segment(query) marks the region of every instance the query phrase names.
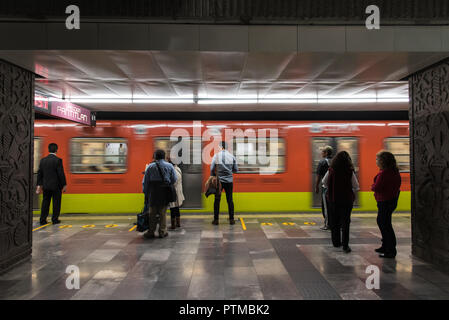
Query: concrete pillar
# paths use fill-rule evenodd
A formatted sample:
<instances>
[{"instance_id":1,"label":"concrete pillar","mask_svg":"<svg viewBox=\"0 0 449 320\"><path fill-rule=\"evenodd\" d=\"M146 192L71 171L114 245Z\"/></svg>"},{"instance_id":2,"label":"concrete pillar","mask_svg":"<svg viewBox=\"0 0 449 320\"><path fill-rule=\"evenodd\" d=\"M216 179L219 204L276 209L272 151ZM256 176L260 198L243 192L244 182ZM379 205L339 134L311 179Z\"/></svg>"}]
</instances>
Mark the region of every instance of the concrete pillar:
<instances>
[{"instance_id":1,"label":"concrete pillar","mask_svg":"<svg viewBox=\"0 0 449 320\"><path fill-rule=\"evenodd\" d=\"M413 254L435 265L445 272L449 272L449 61L447 60L415 74L409 80L411 104L410 114L411 160L412 210L412 250Z\"/></svg>"},{"instance_id":2,"label":"concrete pillar","mask_svg":"<svg viewBox=\"0 0 449 320\"><path fill-rule=\"evenodd\" d=\"M30 72L0 60L0 274L19 263L31 257L32 243L32 192L33 170L33 135L34 115L33 111L34 87L34 75Z\"/></svg>"}]
</instances>

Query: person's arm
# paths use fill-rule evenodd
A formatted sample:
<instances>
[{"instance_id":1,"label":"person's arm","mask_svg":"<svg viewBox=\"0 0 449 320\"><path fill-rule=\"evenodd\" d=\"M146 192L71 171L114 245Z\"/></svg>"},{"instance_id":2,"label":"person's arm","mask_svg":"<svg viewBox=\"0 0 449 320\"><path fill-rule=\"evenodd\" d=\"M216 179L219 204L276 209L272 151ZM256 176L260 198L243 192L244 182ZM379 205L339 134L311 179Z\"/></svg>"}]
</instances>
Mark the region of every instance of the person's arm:
<instances>
[{"instance_id":1,"label":"person's arm","mask_svg":"<svg viewBox=\"0 0 449 320\"><path fill-rule=\"evenodd\" d=\"M210 174L211 176L215 176L215 172L216 160L216 156L214 156L212 160L211 166L210 169Z\"/></svg>"},{"instance_id":2,"label":"person's arm","mask_svg":"<svg viewBox=\"0 0 449 320\"><path fill-rule=\"evenodd\" d=\"M317 193L319 193L319 188L321 180L322 181L321 177L322 178L321 176L317 174L316 177L315 189L315 193L319 194Z\"/></svg>"},{"instance_id":3,"label":"person's arm","mask_svg":"<svg viewBox=\"0 0 449 320\"><path fill-rule=\"evenodd\" d=\"M174 168L173 165L170 164L169 170L170 178L170 184L172 184L176 183L177 179L176 173Z\"/></svg>"},{"instance_id":4,"label":"person's arm","mask_svg":"<svg viewBox=\"0 0 449 320\"><path fill-rule=\"evenodd\" d=\"M384 179L383 176L383 171L376 176L374 184L372 186L371 190L375 192L381 192L383 189Z\"/></svg>"},{"instance_id":5,"label":"person's arm","mask_svg":"<svg viewBox=\"0 0 449 320\"><path fill-rule=\"evenodd\" d=\"M232 171L233 173L237 173L238 171L238 167L237 162L235 157L233 157L233 164Z\"/></svg>"},{"instance_id":6,"label":"person's arm","mask_svg":"<svg viewBox=\"0 0 449 320\"><path fill-rule=\"evenodd\" d=\"M42 165L42 161L41 159L39 166L37 177L37 184L36 193L40 194L41 190L43 183L43 176Z\"/></svg>"},{"instance_id":7,"label":"person's arm","mask_svg":"<svg viewBox=\"0 0 449 320\"><path fill-rule=\"evenodd\" d=\"M148 167L147 166L147 170L145 172L143 183L143 192L146 196L149 192L150 186L150 179Z\"/></svg>"},{"instance_id":8,"label":"person's arm","mask_svg":"<svg viewBox=\"0 0 449 320\"><path fill-rule=\"evenodd\" d=\"M60 182L63 187L62 191L65 192L66 192L67 188L66 178L64 173L63 164L63 160L59 158L57 168L57 172L58 178Z\"/></svg>"},{"instance_id":9,"label":"person's arm","mask_svg":"<svg viewBox=\"0 0 449 320\"><path fill-rule=\"evenodd\" d=\"M321 182L325 174L326 173L322 173L322 163L321 160L318 164L316 171L316 177L317 175L315 186L315 192L318 193L319 193L320 185Z\"/></svg>"},{"instance_id":10,"label":"person's arm","mask_svg":"<svg viewBox=\"0 0 449 320\"><path fill-rule=\"evenodd\" d=\"M359 183L355 174L355 172L353 172L352 179L352 187L354 192L359 190L360 188Z\"/></svg>"},{"instance_id":11,"label":"person's arm","mask_svg":"<svg viewBox=\"0 0 449 320\"><path fill-rule=\"evenodd\" d=\"M329 178L329 170L325 175L323 179L322 180L323 185L327 188L328 188Z\"/></svg>"}]
</instances>

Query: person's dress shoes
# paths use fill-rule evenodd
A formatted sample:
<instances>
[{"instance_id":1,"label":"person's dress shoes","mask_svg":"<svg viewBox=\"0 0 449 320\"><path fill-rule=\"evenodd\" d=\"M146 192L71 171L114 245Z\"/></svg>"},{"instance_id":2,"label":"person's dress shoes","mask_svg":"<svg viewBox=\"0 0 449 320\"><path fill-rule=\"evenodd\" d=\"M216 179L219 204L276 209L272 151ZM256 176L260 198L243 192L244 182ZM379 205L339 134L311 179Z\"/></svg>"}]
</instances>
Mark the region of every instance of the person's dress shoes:
<instances>
[{"instance_id":1,"label":"person's dress shoes","mask_svg":"<svg viewBox=\"0 0 449 320\"><path fill-rule=\"evenodd\" d=\"M145 232L143 235L143 237L147 239L151 239L155 238L155 237L154 233Z\"/></svg>"},{"instance_id":2,"label":"person's dress shoes","mask_svg":"<svg viewBox=\"0 0 449 320\"><path fill-rule=\"evenodd\" d=\"M235 224L235 220L233 219L230 220L230 225L234 225Z\"/></svg>"},{"instance_id":3,"label":"person's dress shoes","mask_svg":"<svg viewBox=\"0 0 449 320\"><path fill-rule=\"evenodd\" d=\"M166 232L162 233L160 233L159 236L159 238L163 238L168 236L168 233Z\"/></svg>"},{"instance_id":4,"label":"person's dress shoes","mask_svg":"<svg viewBox=\"0 0 449 320\"><path fill-rule=\"evenodd\" d=\"M350 253L352 251L350 247L348 246L349 247L344 247L343 250L345 253Z\"/></svg>"},{"instance_id":5,"label":"person's dress shoes","mask_svg":"<svg viewBox=\"0 0 449 320\"><path fill-rule=\"evenodd\" d=\"M378 253L384 253L385 251L386 250L382 247L380 247L374 250L374 251Z\"/></svg>"},{"instance_id":6,"label":"person's dress shoes","mask_svg":"<svg viewBox=\"0 0 449 320\"><path fill-rule=\"evenodd\" d=\"M60 224L61 222L61 220L55 220L57 221L52 221L53 224Z\"/></svg>"},{"instance_id":7,"label":"person's dress shoes","mask_svg":"<svg viewBox=\"0 0 449 320\"><path fill-rule=\"evenodd\" d=\"M213 225L218 225L219 223L219 221L214 219L212 222Z\"/></svg>"},{"instance_id":8,"label":"person's dress shoes","mask_svg":"<svg viewBox=\"0 0 449 320\"><path fill-rule=\"evenodd\" d=\"M46 221L40 221L40 225L45 225L49 223Z\"/></svg>"}]
</instances>

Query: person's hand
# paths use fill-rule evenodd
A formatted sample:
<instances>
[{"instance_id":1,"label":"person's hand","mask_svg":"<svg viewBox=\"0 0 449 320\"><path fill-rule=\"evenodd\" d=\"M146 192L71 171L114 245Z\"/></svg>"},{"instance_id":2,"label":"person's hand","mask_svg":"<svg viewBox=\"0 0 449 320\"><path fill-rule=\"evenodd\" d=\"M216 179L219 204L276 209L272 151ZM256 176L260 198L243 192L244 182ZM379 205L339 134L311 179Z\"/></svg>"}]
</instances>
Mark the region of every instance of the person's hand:
<instances>
[{"instance_id":1,"label":"person's hand","mask_svg":"<svg viewBox=\"0 0 449 320\"><path fill-rule=\"evenodd\" d=\"M41 186L37 186L36 190L36 194L40 194L41 192Z\"/></svg>"},{"instance_id":2,"label":"person's hand","mask_svg":"<svg viewBox=\"0 0 449 320\"><path fill-rule=\"evenodd\" d=\"M63 187L62 191L65 192L67 191L67 186L66 185L64 186Z\"/></svg>"},{"instance_id":3,"label":"person's hand","mask_svg":"<svg viewBox=\"0 0 449 320\"><path fill-rule=\"evenodd\" d=\"M317 194L319 193L319 188L320 187L316 186L315 191L316 195Z\"/></svg>"}]
</instances>

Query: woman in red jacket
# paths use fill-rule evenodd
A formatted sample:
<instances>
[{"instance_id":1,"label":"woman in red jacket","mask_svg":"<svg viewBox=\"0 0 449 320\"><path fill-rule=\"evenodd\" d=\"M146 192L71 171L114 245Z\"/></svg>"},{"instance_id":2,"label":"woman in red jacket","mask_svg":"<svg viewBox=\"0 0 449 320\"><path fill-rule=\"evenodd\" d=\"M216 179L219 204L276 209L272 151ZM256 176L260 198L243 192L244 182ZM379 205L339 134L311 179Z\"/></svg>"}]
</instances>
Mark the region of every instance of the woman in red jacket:
<instances>
[{"instance_id":1,"label":"woman in red jacket","mask_svg":"<svg viewBox=\"0 0 449 320\"><path fill-rule=\"evenodd\" d=\"M379 257L390 258L395 258L397 252L396 249L396 239L392 224L392 214L396 208L399 196L401 183L401 179L394 155L392 153L385 151L380 151L376 156L376 163L380 170L374 179L374 183L372 186L372 191L374 191L374 195L377 202L378 210L377 223L382 235L382 246L374 251L380 253Z\"/></svg>"}]
</instances>

